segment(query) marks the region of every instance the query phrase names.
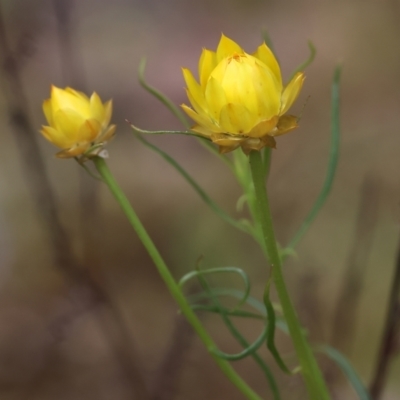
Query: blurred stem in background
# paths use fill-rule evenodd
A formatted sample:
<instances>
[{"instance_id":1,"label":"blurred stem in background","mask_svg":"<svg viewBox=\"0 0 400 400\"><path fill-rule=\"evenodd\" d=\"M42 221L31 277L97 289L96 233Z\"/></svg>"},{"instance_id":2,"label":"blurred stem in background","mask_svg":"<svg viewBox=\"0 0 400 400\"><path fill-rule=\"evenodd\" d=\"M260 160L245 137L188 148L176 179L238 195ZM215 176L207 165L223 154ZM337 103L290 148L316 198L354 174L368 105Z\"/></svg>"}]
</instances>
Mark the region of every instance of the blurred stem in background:
<instances>
[{"instance_id":1,"label":"blurred stem in background","mask_svg":"<svg viewBox=\"0 0 400 400\"><path fill-rule=\"evenodd\" d=\"M375 230L378 220L379 182L370 175L365 177L362 186L358 209L358 213L353 241L347 263L347 267L345 271L335 312L333 319L332 344L336 349L346 354L351 354L354 340L355 325L360 297L364 284L365 271L372 247Z\"/></svg>"},{"instance_id":2,"label":"blurred stem in background","mask_svg":"<svg viewBox=\"0 0 400 400\"><path fill-rule=\"evenodd\" d=\"M49 324L49 329L54 336L60 337L59 331L84 312L100 304L108 308L115 324L119 330L120 337L116 339L110 336L109 328L103 320L99 321L113 352L125 374L133 392L140 399L146 400L148 396L144 381L138 366L137 353L121 315L115 307L107 292L87 272L73 254L70 238L62 225L58 215L55 195L41 154L37 140L38 135L29 117L29 108L22 84L19 61L9 44L1 4L0 5L0 61L4 78L2 81L3 93L6 98L11 125L17 145L25 178L29 191L47 231L47 235L51 243L50 247L54 266L58 267L61 271L73 284L68 299L74 306L74 312L56 316ZM128 351L120 346L121 341L126 343Z\"/></svg>"},{"instance_id":3,"label":"blurred stem in background","mask_svg":"<svg viewBox=\"0 0 400 400\"><path fill-rule=\"evenodd\" d=\"M77 23L75 10L77 5L75 0L53 0L53 7L57 23L57 34L60 52L62 76L65 85L73 87L80 91L86 92L87 87L86 83L84 65L79 49L81 48L76 39ZM98 204L98 195L99 185L97 181L89 178L84 171L80 169L79 179L80 187L80 211L81 215L80 222L80 242L83 243L83 263L91 272L94 276L100 274L100 270L101 258L98 253L99 243L102 239L101 233L101 221Z\"/></svg>"},{"instance_id":4,"label":"blurred stem in background","mask_svg":"<svg viewBox=\"0 0 400 400\"><path fill-rule=\"evenodd\" d=\"M400 328L400 244L399 244L392 285L389 298L387 311L382 338L378 355L378 358L370 390L371 395L374 400L378 400L381 399L389 370L390 363L395 355L399 350Z\"/></svg>"}]
</instances>

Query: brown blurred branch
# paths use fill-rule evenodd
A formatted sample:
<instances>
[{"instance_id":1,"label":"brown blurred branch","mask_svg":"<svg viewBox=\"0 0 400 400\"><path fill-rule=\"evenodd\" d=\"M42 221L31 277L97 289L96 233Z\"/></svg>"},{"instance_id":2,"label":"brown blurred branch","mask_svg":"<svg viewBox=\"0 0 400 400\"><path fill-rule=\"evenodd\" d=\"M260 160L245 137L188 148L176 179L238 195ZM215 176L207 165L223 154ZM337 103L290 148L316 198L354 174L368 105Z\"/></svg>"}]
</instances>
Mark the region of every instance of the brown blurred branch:
<instances>
[{"instance_id":1,"label":"brown blurred branch","mask_svg":"<svg viewBox=\"0 0 400 400\"><path fill-rule=\"evenodd\" d=\"M59 45L63 80L67 85L84 92L87 92L83 62L76 38L77 25L74 17L76 4L74 0L53 0L53 6L55 13L57 24L57 34ZM93 250L99 247L95 244L101 240L99 233L101 231L99 214L98 209L99 204L98 199L99 186L97 181L90 178L86 172L82 169L79 176L80 180L80 185L81 239L83 244L84 258L84 265L92 271L99 270L100 261L97 252Z\"/></svg>"},{"instance_id":2,"label":"brown blurred branch","mask_svg":"<svg viewBox=\"0 0 400 400\"><path fill-rule=\"evenodd\" d=\"M374 400L378 400L381 398L386 381L390 363L398 350L397 343L400 333L400 249L400 242L399 244L394 275L388 305L387 314L386 318L376 366L371 385L370 390L371 395Z\"/></svg>"},{"instance_id":3,"label":"brown blurred branch","mask_svg":"<svg viewBox=\"0 0 400 400\"><path fill-rule=\"evenodd\" d=\"M332 345L345 354L349 354L354 340L354 329L360 295L363 287L364 277L364 271L367 264L371 249L378 215L378 202L379 186L377 180L368 175L363 182L354 237L353 242L349 256L341 290L334 315Z\"/></svg>"},{"instance_id":4,"label":"brown blurred branch","mask_svg":"<svg viewBox=\"0 0 400 400\"><path fill-rule=\"evenodd\" d=\"M113 318L115 323L119 328L124 339L129 338L124 342L133 346L132 340L120 316L114 307L106 292L97 282L92 280L90 276L73 255L69 239L58 217L55 198L40 151L37 141L37 133L29 118L28 104L22 86L18 62L8 43L2 10L0 4L0 64L4 77L4 94L8 101L8 111L12 128L20 154L24 175L37 209L45 225L50 240L54 262L73 283L73 288L70 292L69 300L76 306L70 315L64 315L53 324L53 329L67 323L69 318L74 318L83 311L86 311L97 305L104 305L113 311ZM139 368L137 359L118 349L117 353L118 359L129 377L136 399L148 399L147 391ZM86 293L85 297L73 295L78 291ZM118 344L113 340L111 343L114 347Z\"/></svg>"},{"instance_id":5,"label":"brown blurred branch","mask_svg":"<svg viewBox=\"0 0 400 400\"><path fill-rule=\"evenodd\" d=\"M179 376L182 370L185 355L190 345L193 338L194 331L184 317L180 314L178 314L175 319L175 325L169 348L162 361L160 366L159 366L154 384L154 390L152 396L152 400L173 400L176 396L176 392Z\"/></svg>"}]
</instances>

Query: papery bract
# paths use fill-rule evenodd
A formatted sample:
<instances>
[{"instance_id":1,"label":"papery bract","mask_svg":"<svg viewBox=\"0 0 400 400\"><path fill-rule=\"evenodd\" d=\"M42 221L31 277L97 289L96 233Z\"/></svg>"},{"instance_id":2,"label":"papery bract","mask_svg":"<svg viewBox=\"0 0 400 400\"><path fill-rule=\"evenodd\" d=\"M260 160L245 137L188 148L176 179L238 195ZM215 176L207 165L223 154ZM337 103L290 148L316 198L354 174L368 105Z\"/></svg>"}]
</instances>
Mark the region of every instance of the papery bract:
<instances>
[{"instance_id":1,"label":"papery bract","mask_svg":"<svg viewBox=\"0 0 400 400\"><path fill-rule=\"evenodd\" d=\"M230 39L222 35L216 52L204 48L199 61L199 84L189 69L183 68L183 73L187 88L187 95L193 108L182 105L183 110L197 123L192 130L209 139L218 145L221 153L225 153L240 147L247 153L253 150L259 150L266 146L275 148L275 141L274 137L288 132L298 127L298 118L294 116L285 114L298 96L303 84L305 77L302 72L297 73L289 83L284 88L278 62L269 47L264 43L251 55L246 53L240 46Z\"/></svg>"}]
</instances>

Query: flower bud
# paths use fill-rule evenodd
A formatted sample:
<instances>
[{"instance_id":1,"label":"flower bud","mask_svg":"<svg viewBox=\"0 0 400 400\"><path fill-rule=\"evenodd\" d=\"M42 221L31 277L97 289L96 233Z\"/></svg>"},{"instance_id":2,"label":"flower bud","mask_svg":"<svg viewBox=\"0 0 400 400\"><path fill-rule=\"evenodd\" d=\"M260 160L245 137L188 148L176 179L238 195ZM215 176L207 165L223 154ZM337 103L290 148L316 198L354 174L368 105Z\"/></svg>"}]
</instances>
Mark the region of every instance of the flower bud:
<instances>
[{"instance_id":1,"label":"flower bud","mask_svg":"<svg viewBox=\"0 0 400 400\"><path fill-rule=\"evenodd\" d=\"M88 157L92 155L96 155L100 153L104 145L114 134L116 129L116 125L109 125L112 113L112 99L103 104L99 96L94 92L89 99L85 94L68 87L63 90L52 85L51 90L51 97L43 102L43 110L49 126L42 126L41 132L46 139L56 146L63 149L55 155L60 158L66 158L82 156Z\"/></svg>"},{"instance_id":2,"label":"flower bud","mask_svg":"<svg viewBox=\"0 0 400 400\"><path fill-rule=\"evenodd\" d=\"M303 73L297 73L287 85L283 87L280 68L275 56L265 43L258 47L257 51L251 55L244 52L240 46L230 39L222 35L216 52L204 48L199 61L199 84L188 69L184 68L183 73L187 88L187 95L193 108L182 105L183 110L197 123L192 130L209 139L218 145L221 153L225 153L240 147L247 153L253 150L259 150L266 146L275 148L275 141L274 137L288 132L298 127L298 121L297 117L285 114L297 98L303 84L305 77Z\"/></svg>"}]
</instances>

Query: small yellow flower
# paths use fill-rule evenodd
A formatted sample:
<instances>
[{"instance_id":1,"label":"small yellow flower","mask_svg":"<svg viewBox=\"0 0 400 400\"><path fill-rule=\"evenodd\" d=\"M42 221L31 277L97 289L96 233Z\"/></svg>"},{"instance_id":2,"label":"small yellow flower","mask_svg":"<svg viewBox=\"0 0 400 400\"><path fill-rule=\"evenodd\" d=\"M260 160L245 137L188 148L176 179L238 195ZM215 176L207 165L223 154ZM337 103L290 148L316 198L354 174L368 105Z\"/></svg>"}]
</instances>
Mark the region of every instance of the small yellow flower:
<instances>
[{"instance_id":1,"label":"small yellow flower","mask_svg":"<svg viewBox=\"0 0 400 400\"><path fill-rule=\"evenodd\" d=\"M43 110L49 126L42 126L41 132L46 139L63 150L55 155L60 158L67 158L80 156L85 154L85 156L99 154L103 146L114 134L116 129L116 125L109 125L112 113L112 99L103 104L99 96L94 92L89 99L85 94L68 87L63 90L52 85L50 99L45 100L43 104Z\"/></svg>"},{"instance_id":2,"label":"small yellow flower","mask_svg":"<svg viewBox=\"0 0 400 400\"><path fill-rule=\"evenodd\" d=\"M275 147L275 141L274 137L288 132L298 127L298 118L294 116L285 114L296 99L302 87L305 77L303 73L297 73L285 88L282 83L281 71L278 63L272 52L264 42L252 55L247 54L237 43L222 35L216 52L204 48L199 61L199 84L189 69L183 68L183 73L187 88L187 94L193 109L183 104L182 108L197 124L191 129L201 135L210 139L218 145L221 153L225 153L241 147L245 153L265 147Z\"/></svg>"}]
</instances>

